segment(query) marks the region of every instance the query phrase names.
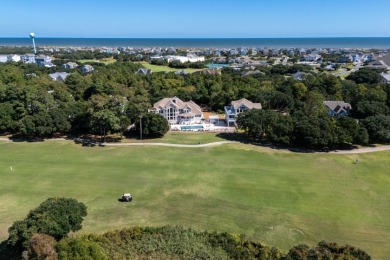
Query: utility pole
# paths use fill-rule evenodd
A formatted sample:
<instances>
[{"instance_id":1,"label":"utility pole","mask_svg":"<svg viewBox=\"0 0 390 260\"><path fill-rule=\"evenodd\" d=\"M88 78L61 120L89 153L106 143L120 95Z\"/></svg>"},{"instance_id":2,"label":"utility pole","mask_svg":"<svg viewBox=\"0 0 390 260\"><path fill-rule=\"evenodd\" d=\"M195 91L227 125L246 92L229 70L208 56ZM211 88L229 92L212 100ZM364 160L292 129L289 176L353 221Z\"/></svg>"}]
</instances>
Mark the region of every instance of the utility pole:
<instances>
[{"instance_id":1,"label":"utility pole","mask_svg":"<svg viewBox=\"0 0 390 260\"><path fill-rule=\"evenodd\" d=\"M142 140L142 116L140 116L140 140Z\"/></svg>"}]
</instances>

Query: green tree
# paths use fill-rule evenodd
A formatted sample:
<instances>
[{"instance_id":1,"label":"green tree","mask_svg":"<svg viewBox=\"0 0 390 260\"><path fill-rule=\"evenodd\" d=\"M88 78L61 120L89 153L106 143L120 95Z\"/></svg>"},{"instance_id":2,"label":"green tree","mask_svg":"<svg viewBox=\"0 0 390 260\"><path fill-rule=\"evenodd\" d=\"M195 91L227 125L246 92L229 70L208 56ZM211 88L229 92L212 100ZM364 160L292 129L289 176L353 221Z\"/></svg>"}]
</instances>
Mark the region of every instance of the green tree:
<instances>
[{"instance_id":1,"label":"green tree","mask_svg":"<svg viewBox=\"0 0 390 260\"><path fill-rule=\"evenodd\" d=\"M257 140L265 140L278 143L286 144L290 144L290 137L293 130L293 124L290 115L284 115L278 112L263 110L253 109L239 114L237 120L237 124L240 129L244 130L244 133L250 138Z\"/></svg>"},{"instance_id":2,"label":"green tree","mask_svg":"<svg viewBox=\"0 0 390 260\"><path fill-rule=\"evenodd\" d=\"M369 134L370 142L390 142L390 116L382 115L378 115L374 116L371 116L361 120L363 125L364 125L367 130L368 134Z\"/></svg>"},{"instance_id":3,"label":"green tree","mask_svg":"<svg viewBox=\"0 0 390 260\"><path fill-rule=\"evenodd\" d=\"M366 69L361 69L359 70L351 73L346 79L348 80L352 80L358 84L360 83L375 84L379 83L381 79L381 77L379 74L379 73L374 70Z\"/></svg>"},{"instance_id":4,"label":"green tree","mask_svg":"<svg viewBox=\"0 0 390 260\"><path fill-rule=\"evenodd\" d=\"M8 229L9 237L7 241L7 244L17 249L21 249L28 246L28 241L34 233L40 233L50 235L58 240L66 236L70 231L74 232L81 229L83 219L87 214L86 207L83 203L71 198L49 198L35 209L31 211L24 220L14 222L14 224Z\"/></svg>"},{"instance_id":5,"label":"green tree","mask_svg":"<svg viewBox=\"0 0 390 260\"><path fill-rule=\"evenodd\" d=\"M354 110L352 110L354 115L358 118L365 118L371 116L380 115L378 114L389 115L390 113L390 108L384 103L386 102L372 101L359 101L356 106Z\"/></svg>"},{"instance_id":6,"label":"green tree","mask_svg":"<svg viewBox=\"0 0 390 260\"><path fill-rule=\"evenodd\" d=\"M90 124L92 130L96 133L100 134L103 143L105 141L106 135L110 132L115 132L119 130L120 130L120 119L111 111L107 109L103 109L92 114Z\"/></svg>"},{"instance_id":7,"label":"green tree","mask_svg":"<svg viewBox=\"0 0 390 260\"><path fill-rule=\"evenodd\" d=\"M167 120L161 115L153 113L146 113L141 117L137 119L135 123L136 129L139 132L142 125L142 134L143 136L152 137L161 137L165 135L169 130L169 125Z\"/></svg>"}]
</instances>

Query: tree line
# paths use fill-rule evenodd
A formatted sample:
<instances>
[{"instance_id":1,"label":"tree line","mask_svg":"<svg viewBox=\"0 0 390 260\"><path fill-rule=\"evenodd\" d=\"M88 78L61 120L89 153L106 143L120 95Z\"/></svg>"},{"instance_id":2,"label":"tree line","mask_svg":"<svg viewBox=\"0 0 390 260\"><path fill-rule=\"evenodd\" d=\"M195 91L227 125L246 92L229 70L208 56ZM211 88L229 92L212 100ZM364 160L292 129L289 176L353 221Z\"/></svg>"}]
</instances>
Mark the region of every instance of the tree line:
<instances>
[{"instance_id":1,"label":"tree line","mask_svg":"<svg viewBox=\"0 0 390 260\"><path fill-rule=\"evenodd\" d=\"M324 73L314 73L310 67L302 65L287 66L281 65L270 67L261 66L257 68L261 73L243 77L241 72L225 67L220 75L207 75L199 72L186 75L177 75L173 73L155 73L146 76L135 75L135 71L143 65L130 62L117 62L109 65L100 64L95 66L95 73L83 74L77 69L69 70L70 74L64 82L51 81L47 74L63 70L59 68L41 68L34 64L12 63L0 65L0 134L10 134L31 137L46 137L69 134L98 134L104 136L109 133L127 134L129 125L134 124L136 131L142 117L152 123L156 120L146 119L151 116L147 111L153 103L163 98L176 96L183 100L191 100L216 112L223 112L223 107L232 101L242 98L261 103L264 108L260 111L251 111L240 117L239 126L249 138L291 145L315 147L338 146L347 143L358 143L365 144L371 142L385 143L390 141L390 85L382 83L379 73L371 70L362 70L352 73L346 80ZM330 117L323 104L323 100L344 100L352 105L352 114L348 117ZM166 127L165 121L158 119L164 125L157 132L146 129L145 135L159 136ZM304 80L296 80L291 76L297 71L305 71Z\"/></svg>"}]
</instances>

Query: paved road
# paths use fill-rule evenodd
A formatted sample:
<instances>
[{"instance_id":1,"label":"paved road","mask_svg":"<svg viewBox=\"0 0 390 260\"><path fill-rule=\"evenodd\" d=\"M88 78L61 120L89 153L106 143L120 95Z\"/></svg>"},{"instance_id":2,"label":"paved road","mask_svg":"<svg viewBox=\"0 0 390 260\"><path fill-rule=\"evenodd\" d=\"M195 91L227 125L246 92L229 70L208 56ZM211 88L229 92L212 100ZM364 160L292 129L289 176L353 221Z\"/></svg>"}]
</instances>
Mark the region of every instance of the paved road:
<instances>
[{"instance_id":1,"label":"paved road","mask_svg":"<svg viewBox=\"0 0 390 260\"><path fill-rule=\"evenodd\" d=\"M102 143L99 145L108 147L121 146L158 146L173 147L194 148L209 147L227 144L240 143L235 141L220 141L216 142L201 144L196 144L192 145L184 144L157 143ZM330 151L329 154L358 154L367 153L390 150L390 145L382 145L384 146L372 147L368 147L350 150L338 150ZM55 138L53 139L47 139L44 141L50 141L67 140L63 138ZM0 138L0 141L11 142L12 140L5 138Z\"/></svg>"},{"instance_id":2,"label":"paved road","mask_svg":"<svg viewBox=\"0 0 390 260\"><path fill-rule=\"evenodd\" d=\"M350 150L339 150L331 151L328 153L337 154L355 154L368 153L381 151L385 151L390 150L390 145L382 145L384 146L373 147L369 147L356 149Z\"/></svg>"}]
</instances>

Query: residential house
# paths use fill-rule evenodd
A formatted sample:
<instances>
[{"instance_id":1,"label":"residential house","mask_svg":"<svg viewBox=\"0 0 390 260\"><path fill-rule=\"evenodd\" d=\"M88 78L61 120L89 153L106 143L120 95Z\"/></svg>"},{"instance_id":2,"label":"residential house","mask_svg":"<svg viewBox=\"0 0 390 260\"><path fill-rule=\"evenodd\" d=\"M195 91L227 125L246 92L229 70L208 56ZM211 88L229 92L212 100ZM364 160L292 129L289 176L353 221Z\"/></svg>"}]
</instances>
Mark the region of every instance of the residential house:
<instances>
[{"instance_id":1,"label":"residential house","mask_svg":"<svg viewBox=\"0 0 390 260\"><path fill-rule=\"evenodd\" d=\"M49 56L41 55L37 55L39 56L35 56L35 62L40 66L51 68L49 67L55 67L55 66L51 61L51 57Z\"/></svg>"},{"instance_id":2,"label":"residential house","mask_svg":"<svg viewBox=\"0 0 390 260\"><path fill-rule=\"evenodd\" d=\"M24 63L36 63L35 56L37 55L33 54L26 54L21 56L21 61Z\"/></svg>"},{"instance_id":3,"label":"residential house","mask_svg":"<svg viewBox=\"0 0 390 260\"><path fill-rule=\"evenodd\" d=\"M174 74L179 75L185 75L189 74L187 71L183 70L179 70L175 72L174 73Z\"/></svg>"},{"instance_id":4,"label":"residential house","mask_svg":"<svg viewBox=\"0 0 390 260\"><path fill-rule=\"evenodd\" d=\"M8 56L6 55L0 55L0 62L3 63L7 62L8 60Z\"/></svg>"},{"instance_id":5,"label":"residential house","mask_svg":"<svg viewBox=\"0 0 390 260\"><path fill-rule=\"evenodd\" d=\"M169 124L188 124L201 123L204 118L201 108L197 104L192 101L185 102L181 100L176 96L172 98L165 98L157 102L153 106L153 108L149 109L149 112L153 112L159 114L163 116L168 120Z\"/></svg>"},{"instance_id":6,"label":"residential house","mask_svg":"<svg viewBox=\"0 0 390 260\"><path fill-rule=\"evenodd\" d=\"M89 73L94 71L94 69L91 65L85 64L87 65L83 65L81 68L81 71L84 73Z\"/></svg>"},{"instance_id":7,"label":"residential house","mask_svg":"<svg viewBox=\"0 0 390 260\"><path fill-rule=\"evenodd\" d=\"M352 111L352 108L350 104L343 101L324 101L323 103L328 110L329 115L334 116L348 116L350 112L351 109Z\"/></svg>"},{"instance_id":8,"label":"residential house","mask_svg":"<svg viewBox=\"0 0 390 260\"><path fill-rule=\"evenodd\" d=\"M262 49L262 55L267 56L269 55L269 51L271 51L267 48L263 48L265 49Z\"/></svg>"},{"instance_id":9,"label":"residential house","mask_svg":"<svg viewBox=\"0 0 390 260\"><path fill-rule=\"evenodd\" d=\"M150 69L144 68L140 68L134 73L137 75L147 75L152 74L152 70Z\"/></svg>"},{"instance_id":10,"label":"residential house","mask_svg":"<svg viewBox=\"0 0 390 260\"><path fill-rule=\"evenodd\" d=\"M272 55L274 56L278 56L280 53L280 49L272 49Z\"/></svg>"},{"instance_id":11,"label":"residential house","mask_svg":"<svg viewBox=\"0 0 390 260\"><path fill-rule=\"evenodd\" d=\"M370 63L368 63L370 64L364 67L371 69L385 70L390 69L390 66L385 63L385 61L381 60L378 60L374 61Z\"/></svg>"},{"instance_id":12,"label":"residential house","mask_svg":"<svg viewBox=\"0 0 390 260\"><path fill-rule=\"evenodd\" d=\"M237 116L241 113L251 109L262 109L262 107L260 103L253 103L250 101L244 98L241 99L236 101L232 101L230 105L224 107L225 113L225 121L228 126L232 125L231 124L235 125Z\"/></svg>"},{"instance_id":13,"label":"residential house","mask_svg":"<svg viewBox=\"0 0 390 260\"><path fill-rule=\"evenodd\" d=\"M352 56L350 55L343 55L339 58L338 62L341 63L343 63L352 62L353 60Z\"/></svg>"},{"instance_id":14,"label":"residential house","mask_svg":"<svg viewBox=\"0 0 390 260\"><path fill-rule=\"evenodd\" d=\"M388 73L383 73L383 72L380 74L382 78L381 81L381 83L390 84L390 74Z\"/></svg>"},{"instance_id":15,"label":"residential house","mask_svg":"<svg viewBox=\"0 0 390 260\"><path fill-rule=\"evenodd\" d=\"M205 69L201 71L202 74L211 75L217 75L221 74L221 71L218 69Z\"/></svg>"},{"instance_id":16,"label":"residential house","mask_svg":"<svg viewBox=\"0 0 390 260\"><path fill-rule=\"evenodd\" d=\"M19 62L21 59L20 55L12 54L7 56L8 60L8 61Z\"/></svg>"},{"instance_id":17,"label":"residential house","mask_svg":"<svg viewBox=\"0 0 390 260\"><path fill-rule=\"evenodd\" d=\"M67 69L73 69L78 67L78 64L74 62L67 62L69 63L62 64L62 66L60 67Z\"/></svg>"},{"instance_id":18,"label":"residential house","mask_svg":"<svg viewBox=\"0 0 390 260\"><path fill-rule=\"evenodd\" d=\"M308 73L302 72L298 72L292 75L292 76L295 80L299 80L300 81L305 80L306 76Z\"/></svg>"},{"instance_id":19,"label":"residential house","mask_svg":"<svg viewBox=\"0 0 390 260\"><path fill-rule=\"evenodd\" d=\"M299 55L303 56L307 54L309 54L309 51L307 49L303 49L303 48L299 50L298 51Z\"/></svg>"},{"instance_id":20,"label":"residential house","mask_svg":"<svg viewBox=\"0 0 390 260\"><path fill-rule=\"evenodd\" d=\"M321 60L321 55L317 54L307 54L309 55L304 55L304 58L306 62L315 62L319 60L320 58Z\"/></svg>"},{"instance_id":21,"label":"residential house","mask_svg":"<svg viewBox=\"0 0 390 260\"><path fill-rule=\"evenodd\" d=\"M67 77L70 74L66 72L54 72L56 73L49 74L50 78L54 81L65 81Z\"/></svg>"},{"instance_id":22,"label":"residential house","mask_svg":"<svg viewBox=\"0 0 390 260\"><path fill-rule=\"evenodd\" d=\"M232 49L229 51L230 55L238 55L239 53L237 49Z\"/></svg>"}]
</instances>

